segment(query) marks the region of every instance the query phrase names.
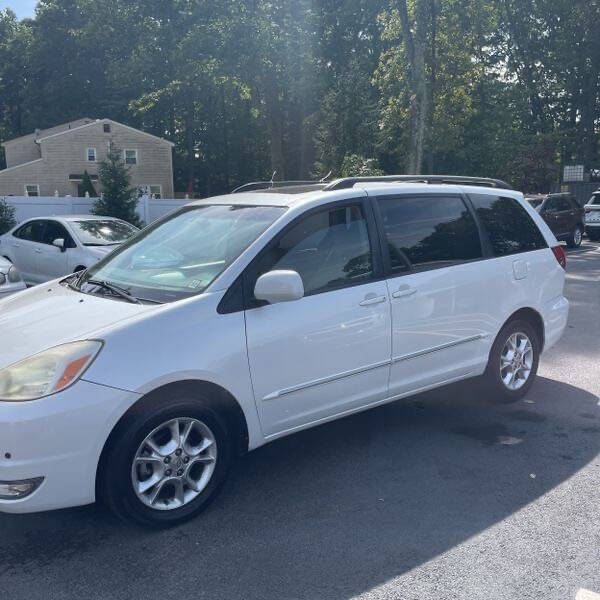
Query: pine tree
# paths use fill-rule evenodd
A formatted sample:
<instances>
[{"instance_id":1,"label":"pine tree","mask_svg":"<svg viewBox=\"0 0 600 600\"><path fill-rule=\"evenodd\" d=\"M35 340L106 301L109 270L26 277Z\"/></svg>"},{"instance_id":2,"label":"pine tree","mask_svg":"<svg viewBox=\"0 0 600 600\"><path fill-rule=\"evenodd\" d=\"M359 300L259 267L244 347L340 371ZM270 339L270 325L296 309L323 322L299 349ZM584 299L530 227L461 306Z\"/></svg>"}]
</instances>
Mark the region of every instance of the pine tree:
<instances>
[{"instance_id":1,"label":"pine tree","mask_svg":"<svg viewBox=\"0 0 600 600\"><path fill-rule=\"evenodd\" d=\"M5 233L9 230L16 225L15 212L15 208L7 203L4 199L0 199L0 235Z\"/></svg>"},{"instance_id":2,"label":"pine tree","mask_svg":"<svg viewBox=\"0 0 600 600\"><path fill-rule=\"evenodd\" d=\"M86 191L90 197L96 197L97 193L92 182L88 172L85 170L83 175L82 182L82 189L81 194L82 192L85 197Z\"/></svg>"},{"instance_id":3,"label":"pine tree","mask_svg":"<svg viewBox=\"0 0 600 600\"><path fill-rule=\"evenodd\" d=\"M99 178L104 194L93 204L92 213L96 215L115 217L126 221L134 225L139 226L141 222L136 210L138 200L136 190L130 187L130 173L122 158L122 151L111 143L106 160L101 162L99 166Z\"/></svg>"}]
</instances>

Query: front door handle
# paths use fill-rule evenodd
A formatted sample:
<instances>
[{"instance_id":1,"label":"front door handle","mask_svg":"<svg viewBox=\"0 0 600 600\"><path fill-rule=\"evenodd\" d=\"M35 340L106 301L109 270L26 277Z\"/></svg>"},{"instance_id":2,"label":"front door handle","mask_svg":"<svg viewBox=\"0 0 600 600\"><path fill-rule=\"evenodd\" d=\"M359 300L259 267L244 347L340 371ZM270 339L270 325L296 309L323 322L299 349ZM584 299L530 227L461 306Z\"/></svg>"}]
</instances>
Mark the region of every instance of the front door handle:
<instances>
[{"instance_id":1,"label":"front door handle","mask_svg":"<svg viewBox=\"0 0 600 600\"><path fill-rule=\"evenodd\" d=\"M35 252L38 253L42 253L42 250L38 248L35 248Z\"/></svg>"},{"instance_id":2,"label":"front door handle","mask_svg":"<svg viewBox=\"0 0 600 600\"><path fill-rule=\"evenodd\" d=\"M387 300L387 296L377 296L374 294L368 294L365 298L365 299L358 304L361 306L368 306L373 305L384 302Z\"/></svg>"},{"instance_id":3,"label":"front door handle","mask_svg":"<svg viewBox=\"0 0 600 600\"><path fill-rule=\"evenodd\" d=\"M409 286L403 286L391 294L393 298L398 298L411 296L417 292L417 289Z\"/></svg>"}]
</instances>

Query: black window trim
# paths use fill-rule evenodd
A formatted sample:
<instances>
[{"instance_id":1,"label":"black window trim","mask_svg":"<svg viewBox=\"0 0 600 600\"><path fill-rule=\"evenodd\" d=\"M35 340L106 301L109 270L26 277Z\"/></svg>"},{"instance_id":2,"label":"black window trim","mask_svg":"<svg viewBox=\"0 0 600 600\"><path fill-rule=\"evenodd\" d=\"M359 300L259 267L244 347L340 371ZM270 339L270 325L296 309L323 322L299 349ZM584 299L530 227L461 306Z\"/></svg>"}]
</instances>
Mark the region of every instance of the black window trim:
<instances>
[{"instance_id":1,"label":"black window trim","mask_svg":"<svg viewBox=\"0 0 600 600\"><path fill-rule=\"evenodd\" d=\"M492 258L491 244L471 202L466 194L455 192L424 192L422 193L405 193L378 195L371 198L379 235L380 245L386 275L386 279L398 278L412 274L453 267L473 263ZM459 198L474 220L477 230L481 247L481 257L467 260L449 261L439 265L422 266L413 266L403 251L397 250L408 268L402 271L394 271L391 266L390 254L386 242L386 237L383 219L379 205L380 200L389 199L416 198L418 197L433 198L450 197Z\"/></svg>"},{"instance_id":2,"label":"black window trim","mask_svg":"<svg viewBox=\"0 0 600 600\"><path fill-rule=\"evenodd\" d=\"M316 206L303 212L287 224L271 238L230 286L218 305L217 310L218 314L225 314L258 308L268 304L263 301L258 301L254 298L253 287L255 280L255 268L265 253L278 243L281 238L301 221L310 216L317 213L352 206L360 206L366 221L371 252L373 272L371 276L354 282L345 283L335 287L306 294L307 297L334 292L387 279L383 264L379 232L375 222L373 207L369 197L363 196L349 198L345 198Z\"/></svg>"}]
</instances>

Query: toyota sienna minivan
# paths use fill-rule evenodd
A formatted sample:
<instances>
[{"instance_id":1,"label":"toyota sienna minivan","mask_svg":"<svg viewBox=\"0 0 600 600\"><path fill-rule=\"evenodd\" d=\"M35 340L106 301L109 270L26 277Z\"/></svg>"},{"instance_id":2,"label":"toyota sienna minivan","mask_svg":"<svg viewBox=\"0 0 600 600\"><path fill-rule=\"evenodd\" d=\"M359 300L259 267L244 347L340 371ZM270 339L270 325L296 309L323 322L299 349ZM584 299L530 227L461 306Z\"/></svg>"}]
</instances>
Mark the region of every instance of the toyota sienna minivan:
<instances>
[{"instance_id":1,"label":"toyota sienna minivan","mask_svg":"<svg viewBox=\"0 0 600 600\"><path fill-rule=\"evenodd\" d=\"M278 438L318 424L460 380L479 378L483 397L509 403L525 396L534 381L541 353L557 342L566 325L569 304L564 297L565 255L549 228L519 192L496 180L401 176L382 178L350 178L323 184L258 189L192 202L141 231L113 253L85 271L27 290L0 302L0 511L16 513L40 511L103 501L119 515L147 526L167 527L201 512L216 496L235 457Z\"/></svg>"}]
</instances>

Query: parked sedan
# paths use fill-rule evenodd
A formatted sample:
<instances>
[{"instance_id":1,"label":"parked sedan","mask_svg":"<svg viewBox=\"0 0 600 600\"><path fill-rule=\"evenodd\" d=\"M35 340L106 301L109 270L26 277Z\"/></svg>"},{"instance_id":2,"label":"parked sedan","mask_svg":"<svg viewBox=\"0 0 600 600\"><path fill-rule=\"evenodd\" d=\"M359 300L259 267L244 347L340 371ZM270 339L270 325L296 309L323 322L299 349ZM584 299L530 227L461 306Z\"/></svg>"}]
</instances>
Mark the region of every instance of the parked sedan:
<instances>
[{"instance_id":1,"label":"parked sedan","mask_svg":"<svg viewBox=\"0 0 600 600\"><path fill-rule=\"evenodd\" d=\"M569 247L577 247L581 245L584 231L584 210L577 202L574 196L569 193L555 193L546 195L530 196L526 198L530 204L534 207L548 225L558 240L565 241Z\"/></svg>"},{"instance_id":2,"label":"parked sedan","mask_svg":"<svg viewBox=\"0 0 600 600\"><path fill-rule=\"evenodd\" d=\"M600 188L592 196L584 208L585 212L585 230L590 240L596 241L600 240Z\"/></svg>"},{"instance_id":3,"label":"parked sedan","mask_svg":"<svg viewBox=\"0 0 600 600\"><path fill-rule=\"evenodd\" d=\"M26 288L25 284L22 279L17 268L8 261L0 257L0 300L9 296L9 295Z\"/></svg>"},{"instance_id":4,"label":"parked sedan","mask_svg":"<svg viewBox=\"0 0 600 600\"><path fill-rule=\"evenodd\" d=\"M20 224L4 235L0 237L0 254L18 267L25 282L30 285L37 284L90 267L129 238L139 230L125 221L109 217L83 216L44 217L30 219Z\"/></svg>"}]
</instances>

